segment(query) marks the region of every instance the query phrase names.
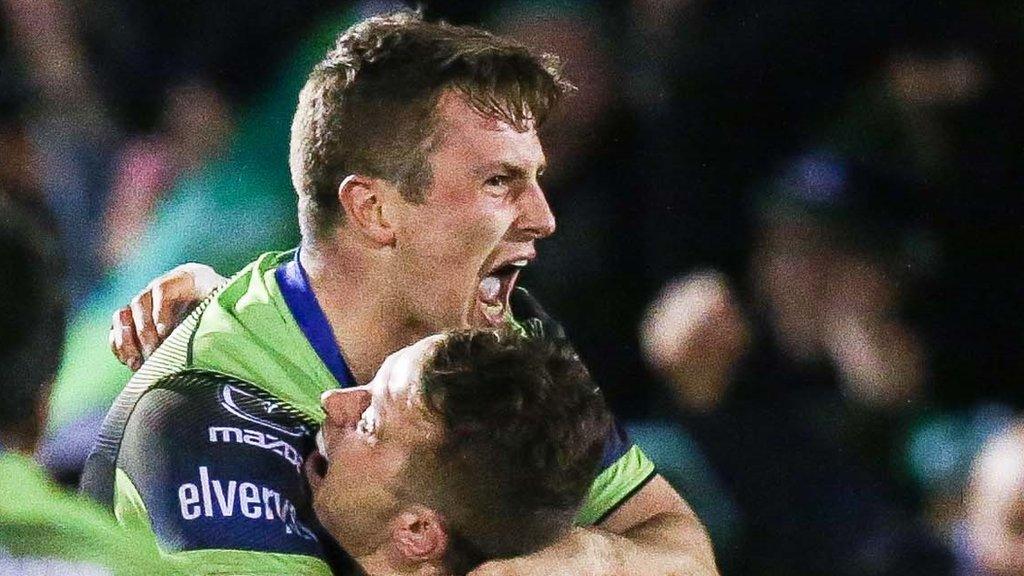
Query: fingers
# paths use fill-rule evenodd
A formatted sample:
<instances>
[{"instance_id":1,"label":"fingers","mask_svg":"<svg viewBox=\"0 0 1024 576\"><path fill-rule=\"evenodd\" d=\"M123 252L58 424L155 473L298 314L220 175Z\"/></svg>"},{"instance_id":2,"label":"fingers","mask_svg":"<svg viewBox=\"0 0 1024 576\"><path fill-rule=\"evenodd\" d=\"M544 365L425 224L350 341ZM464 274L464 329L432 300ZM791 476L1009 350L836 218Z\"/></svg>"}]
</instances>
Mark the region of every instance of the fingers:
<instances>
[{"instance_id":1,"label":"fingers","mask_svg":"<svg viewBox=\"0 0 1024 576\"><path fill-rule=\"evenodd\" d=\"M135 329L135 336L140 344L142 353L145 358L149 357L159 344L160 338L157 332L153 316L153 296L151 290L145 290L133 299L130 306Z\"/></svg>"},{"instance_id":2,"label":"fingers","mask_svg":"<svg viewBox=\"0 0 1024 576\"><path fill-rule=\"evenodd\" d=\"M112 319L112 327L108 338L110 347L115 356L132 370L137 370L159 345L185 317L194 306L225 280L211 268L204 265L191 263L180 266L157 278L139 293L129 305L115 312Z\"/></svg>"},{"instance_id":3,"label":"fingers","mask_svg":"<svg viewBox=\"0 0 1024 576\"><path fill-rule=\"evenodd\" d=\"M109 336L109 340L112 351L119 361L134 371L140 367L144 359L142 350L135 336L135 326L131 307L124 307L114 312L112 319L112 325Z\"/></svg>"},{"instance_id":4,"label":"fingers","mask_svg":"<svg viewBox=\"0 0 1024 576\"><path fill-rule=\"evenodd\" d=\"M179 323L194 301L194 283L189 276L175 276L157 284L151 289L154 326L160 342L168 336L175 326Z\"/></svg>"}]
</instances>

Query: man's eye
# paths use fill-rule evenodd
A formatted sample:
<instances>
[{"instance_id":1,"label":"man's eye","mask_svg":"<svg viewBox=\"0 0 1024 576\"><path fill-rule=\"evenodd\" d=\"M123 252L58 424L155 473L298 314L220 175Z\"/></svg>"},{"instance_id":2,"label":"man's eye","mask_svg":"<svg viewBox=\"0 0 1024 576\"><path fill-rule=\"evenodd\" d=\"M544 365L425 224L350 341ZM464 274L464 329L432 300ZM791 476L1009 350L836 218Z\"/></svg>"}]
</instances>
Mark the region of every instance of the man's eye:
<instances>
[{"instance_id":1,"label":"man's eye","mask_svg":"<svg viewBox=\"0 0 1024 576\"><path fill-rule=\"evenodd\" d=\"M506 187L509 182L509 177L505 175L495 175L485 181L485 185L492 187Z\"/></svg>"}]
</instances>

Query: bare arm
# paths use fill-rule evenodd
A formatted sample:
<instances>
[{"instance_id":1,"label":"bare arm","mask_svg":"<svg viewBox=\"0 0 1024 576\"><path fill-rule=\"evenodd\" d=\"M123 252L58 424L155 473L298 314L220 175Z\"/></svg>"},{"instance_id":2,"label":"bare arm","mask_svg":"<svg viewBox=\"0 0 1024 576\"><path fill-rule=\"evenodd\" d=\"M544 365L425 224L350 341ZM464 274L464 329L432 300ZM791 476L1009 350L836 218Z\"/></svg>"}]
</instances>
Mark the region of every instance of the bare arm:
<instances>
[{"instance_id":1,"label":"bare arm","mask_svg":"<svg viewBox=\"0 0 1024 576\"><path fill-rule=\"evenodd\" d=\"M642 487L627 498L595 527L577 529L565 539L529 556L484 564L471 574L477 576L544 574L551 576L587 575L592 576L669 576L717 576L713 550L706 531L692 510L663 477L656 475L644 484L626 484ZM513 295L512 305L517 318L540 320L545 333L559 337L566 337L563 329L526 290L518 287ZM627 478L640 479L635 471L626 473ZM650 477L644 471L643 479Z\"/></svg>"},{"instance_id":2,"label":"bare arm","mask_svg":"<svg viewBox=\"0 0 1024 576\"><path fill-rule=\"evenodd\" d=\"M659 474L597 527L577 529L565 539L530 556L485 564L473 572L470 576L513 576L535 574L545 574L549 576L566 576L584 574L596 576L718 576L711 544L706 531L692 510L671 486Z\"/></svg>"},{"instance_id":3,"label":"bare arm","mask_svg":"<svg viewBox=\"0 0 1024 576\"><path fill-rule=\"evenodd\" d=\"M660 474L600 524L599 528L622 537L626 541L618 543L623 552L634 557L628 559L624 574L660 574L717 575L712 546L706 530L691 508Z\"/></svg>"}]
</instances>

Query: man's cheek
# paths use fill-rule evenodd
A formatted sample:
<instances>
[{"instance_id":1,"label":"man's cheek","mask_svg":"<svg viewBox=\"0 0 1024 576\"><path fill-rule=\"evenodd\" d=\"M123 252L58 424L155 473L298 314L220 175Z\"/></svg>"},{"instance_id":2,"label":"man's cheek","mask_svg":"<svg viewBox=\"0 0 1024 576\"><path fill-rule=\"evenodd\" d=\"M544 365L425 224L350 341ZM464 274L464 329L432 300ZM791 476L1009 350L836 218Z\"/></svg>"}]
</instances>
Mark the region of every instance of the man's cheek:
<instances>
[{"instance_id":1,"label":"man's cheek","mask_svg":"<svg viewBox=\"0 0 1024 576\"><path fill-rule=\"evenodd\" d=\"M341 516L341 512L344 508L339 505L338 494L331 490L329 486L324 486L314 494L313 501L313 510L319 522L333 534L344 520Z\"/></svg>"},{"instance_id":2,"label":"man's cheek","mask_svg":"<svg viewBox=\"0 0 1024 576\"><path fill-rule=\"evenodd\" d=\"M456 231L458 235L466 245L472 246L494 241L501 238L514 221L515 211L512 206L508 205L502 200L494 199L494 205L482 206L478 204L471 209L451 212L446 219L444 228L449 236Z\"/></svg>"}]
</instances>

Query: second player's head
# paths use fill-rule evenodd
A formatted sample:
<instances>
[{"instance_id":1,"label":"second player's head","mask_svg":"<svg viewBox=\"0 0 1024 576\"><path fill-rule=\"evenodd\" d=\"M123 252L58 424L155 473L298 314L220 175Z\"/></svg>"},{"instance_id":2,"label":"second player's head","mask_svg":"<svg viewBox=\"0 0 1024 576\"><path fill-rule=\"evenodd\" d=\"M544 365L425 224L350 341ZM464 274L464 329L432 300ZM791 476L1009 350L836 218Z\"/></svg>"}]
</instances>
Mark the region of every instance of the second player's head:
<instances>
[{"instance_id":1,"label":"second player's head","mask_svg":"<svg viewBox=\"0 0 1024 576\"><path fill-rule=\"evenodd\" d=\"M611 421L602 399L581 362L566 344L488 331L462 331L423 340L388 357L371 384L334 393L323 401L328 416L319 443L323 456L313 455L307 467L317 515L329 532L373 574L426 564L459 574L484 560L530 553L566 534L595 474Z\"/></svg>"},{"instance_id":2,"label":"second player's head","mask_svg":"<svg viewBox=\"0 0 1024 576\"><path fill-rule=\"evenodd\" d=\"M412 12L370 18L348 29L311 75L301 94L293 126L290 159L293 181L299 196L299 214L305 249L324 254L345 249L347 259L360 258L354 270L388 280L378 292L392 289L390 310L425 333L458 327L499 325L504 321L518 269L535 256L534 241L554 232L554 219L538 180L546 165L536 128L570 87L561 77L555 57L536 54L519 43L472 28L426 22Z\"/></svg>"}]
</instances>

